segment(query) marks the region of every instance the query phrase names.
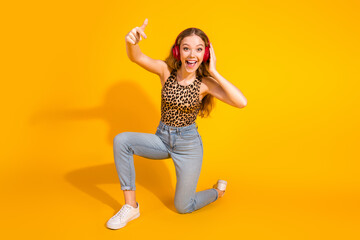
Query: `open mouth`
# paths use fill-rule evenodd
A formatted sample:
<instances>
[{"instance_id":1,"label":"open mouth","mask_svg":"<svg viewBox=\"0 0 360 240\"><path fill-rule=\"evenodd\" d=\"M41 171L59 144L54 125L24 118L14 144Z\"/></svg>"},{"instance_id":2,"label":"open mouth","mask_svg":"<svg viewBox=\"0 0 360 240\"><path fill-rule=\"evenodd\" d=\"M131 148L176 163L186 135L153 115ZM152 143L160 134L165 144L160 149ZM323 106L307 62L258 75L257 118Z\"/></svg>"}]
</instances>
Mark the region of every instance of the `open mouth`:
<instances>
[{"instance_id":1,"label":"open mouth","mask_svg":"<svg viewBox=\"0 0 360 240\"><path fill-rule=\"evenodd\" d=\"M189 60L184 61L186 62L187 66L192 67L194 67L196 65L197 61L194 61L190 60L192 61Z\"/></svg>"}]
</instances>

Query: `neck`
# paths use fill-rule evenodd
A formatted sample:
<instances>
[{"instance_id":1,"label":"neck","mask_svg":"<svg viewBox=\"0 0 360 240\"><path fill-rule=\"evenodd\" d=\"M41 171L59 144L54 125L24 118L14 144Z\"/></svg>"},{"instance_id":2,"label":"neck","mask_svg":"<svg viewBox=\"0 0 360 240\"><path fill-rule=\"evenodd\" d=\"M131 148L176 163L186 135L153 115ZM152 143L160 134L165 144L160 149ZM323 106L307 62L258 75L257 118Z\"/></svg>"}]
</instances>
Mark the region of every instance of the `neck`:
<instances>
[{"instance_id":1,"label":"neck","mask_svg":"<svg viewBox=\"0 0 360 240\"><path fill-rule=\"evenodd\" d=\"M187 72L185 68L185 67L182 66L178 71L177 77L178 75L178 81L184 81L188 82L191 81L196 78L196 71L192 72Z\"/></svg>"}]
</instances>

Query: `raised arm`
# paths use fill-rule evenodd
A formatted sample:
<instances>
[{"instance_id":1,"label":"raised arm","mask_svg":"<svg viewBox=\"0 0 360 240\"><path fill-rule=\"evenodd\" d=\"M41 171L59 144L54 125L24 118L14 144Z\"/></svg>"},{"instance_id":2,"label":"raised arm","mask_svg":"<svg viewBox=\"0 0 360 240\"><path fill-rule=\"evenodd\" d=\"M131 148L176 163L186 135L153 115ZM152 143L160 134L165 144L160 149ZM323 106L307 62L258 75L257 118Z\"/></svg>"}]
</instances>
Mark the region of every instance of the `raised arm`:
<instances>
[{"instance_id":1,"label":"raised arm","mask_svg":"<svg viewBox=\"0 0 360 240\"><path fill-rule=\"evenodd\" d=\"M146 39L147 37L144 31L148 23L148 19L145 19L145 20L142 26L133 28L125 37L126 47L126 51L128 56L131 61L137 64L147 70L158 75L161 79L167 66L165 62L161 60L153 59L142 53L138 44L142 39L141 36Z\"/></svg>"}]
</instances>

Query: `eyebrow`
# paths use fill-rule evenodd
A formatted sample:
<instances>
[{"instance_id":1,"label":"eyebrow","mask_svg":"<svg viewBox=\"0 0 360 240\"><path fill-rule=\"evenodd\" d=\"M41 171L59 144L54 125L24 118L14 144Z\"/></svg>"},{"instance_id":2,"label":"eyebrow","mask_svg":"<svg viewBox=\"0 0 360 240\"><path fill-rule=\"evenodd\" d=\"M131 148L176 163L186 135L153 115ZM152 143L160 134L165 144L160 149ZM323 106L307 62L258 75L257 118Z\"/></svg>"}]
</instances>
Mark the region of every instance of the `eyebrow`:
<instances>
[{"instance_id":1,"label":"eyebrow","mask_svg":"<svg viewBox=\"0 0 360 240\"><path fill-rule=\"evenodd\" d=\"M182 45L188 45L191 46L189 44L185 43ZM201 45L202 46L204 45L202 44L198 44L197 46Z\"/></svg>"}]
</instances>

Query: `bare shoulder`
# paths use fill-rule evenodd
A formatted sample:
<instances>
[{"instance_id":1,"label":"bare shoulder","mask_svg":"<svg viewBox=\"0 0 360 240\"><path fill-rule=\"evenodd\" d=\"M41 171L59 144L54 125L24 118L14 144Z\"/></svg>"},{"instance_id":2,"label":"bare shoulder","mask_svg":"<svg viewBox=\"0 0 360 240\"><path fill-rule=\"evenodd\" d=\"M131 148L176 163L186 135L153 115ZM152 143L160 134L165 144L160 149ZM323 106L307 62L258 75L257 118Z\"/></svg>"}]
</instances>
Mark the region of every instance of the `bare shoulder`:
<instances>
[{"instance_id":1,"label":"bare shoulder","mask_svg":"<svg viewBox=\"0 0 360 240\"><path fill-rule=\"evenodd\" d=\"M211 86L215 80L210 77L202 77L202 79L200 87L200 99L202 99L204 97L208 94L209 94L209 90L211 87Z\"/></svg>"},{"instance_id":2,"label":"bare shoulder","mask_svg":"<svg viewBox=\"0 0 360 240\"><path fill-rule=\"evenodd\" d=\"M166 63L164 61L165 65L163 70L163 74L159 76L160 78L161 84L163 88L164 85L166 80L170 77L171 73L171 72Z\"/></svg>"}]
</instances>

